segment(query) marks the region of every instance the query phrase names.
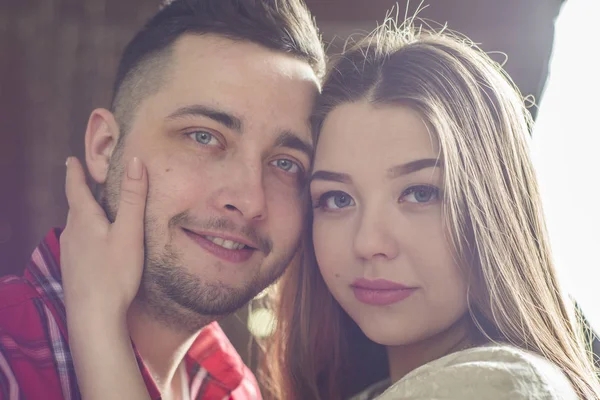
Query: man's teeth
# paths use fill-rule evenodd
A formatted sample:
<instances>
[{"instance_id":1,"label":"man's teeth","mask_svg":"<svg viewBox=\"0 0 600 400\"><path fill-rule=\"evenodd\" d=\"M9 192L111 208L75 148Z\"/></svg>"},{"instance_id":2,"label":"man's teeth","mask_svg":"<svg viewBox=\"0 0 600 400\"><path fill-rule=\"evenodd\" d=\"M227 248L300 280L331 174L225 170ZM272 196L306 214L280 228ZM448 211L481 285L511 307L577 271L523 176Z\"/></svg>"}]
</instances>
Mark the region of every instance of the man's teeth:
<instances>
[{"instance_id":1,"label":"man's teeth","mask_svg":"<svg viewBox=\"0 0 600 400\"><path fill-rule=\"evenodd\" d=\"M238 250L242 249L247 246L244 245L246 244L236 242L229 240L225 240L219 237L205 236L206 239L218 245L227 249L234 250Z\"/></svg>"}]
</instances>

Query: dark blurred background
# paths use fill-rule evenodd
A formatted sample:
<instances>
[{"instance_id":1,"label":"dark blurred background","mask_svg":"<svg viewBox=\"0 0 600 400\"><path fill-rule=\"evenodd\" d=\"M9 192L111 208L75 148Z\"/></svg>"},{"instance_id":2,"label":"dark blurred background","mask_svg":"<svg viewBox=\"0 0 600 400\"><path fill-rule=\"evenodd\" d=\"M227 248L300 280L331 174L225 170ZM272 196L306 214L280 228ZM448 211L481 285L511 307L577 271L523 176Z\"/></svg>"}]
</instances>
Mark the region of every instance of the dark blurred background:
<instances>
[{"instance_id":1,"label":"dark blurred background","mask_svg":"<svg viewBox=\"0 0 600 400\"><path fill-rule=\"evenodd\" d=\"M0 0L0 275L22 272L32 250L52 226L63 226L67 211L63 188L64 180L64 161L69 154L83 158L83 136L90 111L97 107L108 107L114 75L121 51L134 34L159 6L159 0ZM467 35L498 60L507 59L505 67L524 95L540 98L546 81L553 40L554 22L564 0L428 0L428 6L419 15ZM309 0L308 3L327 42L333 42L328 51L335 52L351 32L372 30L396 2L391 0ZM243 310L222 323L236 348L246 357L249 339L246 327L247 310ZM410 16L418 6L420 1L412 0L408 7L404 1L399 2L402 17L406 8Z\"/></svg>"}]
</instances>

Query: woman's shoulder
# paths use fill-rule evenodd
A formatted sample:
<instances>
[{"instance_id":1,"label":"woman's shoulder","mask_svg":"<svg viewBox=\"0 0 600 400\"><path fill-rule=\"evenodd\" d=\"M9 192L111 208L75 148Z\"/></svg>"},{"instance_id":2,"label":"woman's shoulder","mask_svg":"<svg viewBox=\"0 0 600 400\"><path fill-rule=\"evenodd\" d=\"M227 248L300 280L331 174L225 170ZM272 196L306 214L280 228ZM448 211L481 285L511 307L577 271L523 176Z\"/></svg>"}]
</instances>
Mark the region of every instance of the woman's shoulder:
<instances>
[{"instance_id":1,"label":"woman's shoulder","mask_svg":"<svg viewBox=\"0 0 600 400\"><path fill-rule=\"evenodd\" d=\"M427 399L454 399L469 400L473 399L508 400L528 399L533 400L578 399L568 379L558 367L543 357L508 345L487 345L457 352L429 363L413 371L402 379L392 385L376 399L386 400L410 398Z\"/></svg>"},{"instance_id":2,"label":"woman's shoulder","mask_svg":"<svg viewBox=\"0 0 600 400\"><path fill-rule=\"evenodd\" d=\"M390 385L390 379L384 379L369 386L365 389L359 393L353 396L349 400L370 400L375 399L385 391Z\"/></svg>"}]
</instances>

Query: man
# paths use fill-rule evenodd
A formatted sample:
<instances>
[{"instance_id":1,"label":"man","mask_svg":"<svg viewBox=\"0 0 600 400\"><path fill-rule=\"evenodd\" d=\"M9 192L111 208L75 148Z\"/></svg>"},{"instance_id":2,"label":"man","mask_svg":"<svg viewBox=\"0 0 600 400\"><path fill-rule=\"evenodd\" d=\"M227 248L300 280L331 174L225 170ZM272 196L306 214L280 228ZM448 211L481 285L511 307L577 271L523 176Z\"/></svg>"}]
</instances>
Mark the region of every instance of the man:
<instances>
[{"instance_id":1,"label":"man","mask_svg":"<svg viewBox=\"0 0 600 400\"><path fill-rule=\"evenodd\" d=\"M74 272L82 261L101 273L93 279L114 279L115 293L130 293L134 303L126 310L121 309L130 299L119 298L104 307L124 318L147 389L153 399L185 398L220 399L260 398L256 382L214 320L237 310L278 277L298 252L304 207L304 176L310 165L312 149L309 116L324 68L323 49L311 17L300 0L177 0L165 6L136 36L127 47L119 64L111 110L97 109L91 113L85 135L85 160L91 177L98 185L97 200L102 209L80 192L84 176L77 160L69 160L72 188L67 187L70 209L67 229L76 231L61 238L60 230L52 230L36 250L23 277L10 276L0 279L0 399L80 399L67 334L67 318L75 309L64 309L60 259ZM147 192L139 261L131 258L131 270L111 270L111 265L98 265L98 255L112 254L118 262L118 251L137 244L126 240L129 210ZM75 329L90 332L90 343L83 343L98 352L112 349L95 349L91 332L107 329L99 302L97 314ZM69 303L94 302L94 293L81 293L75 280L66 283ZM179 371L184 371L182 388Z\"/></svg>"}]
</instances>

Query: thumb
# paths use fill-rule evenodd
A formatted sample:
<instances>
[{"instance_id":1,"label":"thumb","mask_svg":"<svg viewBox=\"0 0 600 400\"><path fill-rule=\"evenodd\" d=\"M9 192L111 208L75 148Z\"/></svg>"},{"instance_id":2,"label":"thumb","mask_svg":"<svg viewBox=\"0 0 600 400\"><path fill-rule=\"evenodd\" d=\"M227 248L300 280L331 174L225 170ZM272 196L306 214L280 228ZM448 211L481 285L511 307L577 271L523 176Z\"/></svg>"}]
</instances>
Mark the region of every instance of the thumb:
<instances>
[{"instance_id":1,"label":"thumb","mask_svg":"<svg viewBox=\"0 0 600 400\"><path fill-rule=\"evenodd\" d=\"M144 218L148 186L148 182L147 171L139 158L135 157L128 164L125 173L122 178L119 207L117 213L112 229L117 237L116 240L122 244L129 244L137 247L141 243L143 243L144 227Z\"/></svg>"}]
</instances>

